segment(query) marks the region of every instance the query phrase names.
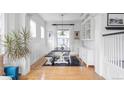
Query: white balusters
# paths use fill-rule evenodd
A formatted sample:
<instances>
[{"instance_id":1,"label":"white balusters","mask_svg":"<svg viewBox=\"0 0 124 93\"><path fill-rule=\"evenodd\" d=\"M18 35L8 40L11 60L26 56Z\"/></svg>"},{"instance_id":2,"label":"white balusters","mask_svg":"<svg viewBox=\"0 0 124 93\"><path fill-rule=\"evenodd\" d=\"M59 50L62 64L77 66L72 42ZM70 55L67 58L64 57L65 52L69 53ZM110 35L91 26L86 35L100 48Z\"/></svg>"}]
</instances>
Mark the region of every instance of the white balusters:
<instances>
[{"instance_id":1,"label":"white balusters","mask_svg":"<svg viewBox=\"0 0 124 93\"><path fill-rule=\"evenodd\" d=\"M124 68L124 34L114 34L116 35L112 35L104 36L104 53L105 61L110 63L111 64L112 64L120 68Z\"/></svg>"}]
</instances>

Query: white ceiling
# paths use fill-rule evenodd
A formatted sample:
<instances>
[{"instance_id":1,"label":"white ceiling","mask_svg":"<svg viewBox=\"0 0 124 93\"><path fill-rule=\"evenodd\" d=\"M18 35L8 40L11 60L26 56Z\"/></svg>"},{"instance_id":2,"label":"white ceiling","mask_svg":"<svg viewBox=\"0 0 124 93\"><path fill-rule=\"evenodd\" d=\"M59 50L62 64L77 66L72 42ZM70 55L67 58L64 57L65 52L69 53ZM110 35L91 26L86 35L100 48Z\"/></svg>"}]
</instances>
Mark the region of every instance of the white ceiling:
<instances>
[{"instance_id":1,"label":"white ceiling","mask_svg":"<svg viewBox=\"0 0 124 93\"><path fill-rule=\"evenodd\" d=\"M41 13L40 14L45 21L61 21L62 19L62 18L61 14L64 14L63 19L63 21L79 21L81 17L82 13Z\"/></svg>"}]
</instances>

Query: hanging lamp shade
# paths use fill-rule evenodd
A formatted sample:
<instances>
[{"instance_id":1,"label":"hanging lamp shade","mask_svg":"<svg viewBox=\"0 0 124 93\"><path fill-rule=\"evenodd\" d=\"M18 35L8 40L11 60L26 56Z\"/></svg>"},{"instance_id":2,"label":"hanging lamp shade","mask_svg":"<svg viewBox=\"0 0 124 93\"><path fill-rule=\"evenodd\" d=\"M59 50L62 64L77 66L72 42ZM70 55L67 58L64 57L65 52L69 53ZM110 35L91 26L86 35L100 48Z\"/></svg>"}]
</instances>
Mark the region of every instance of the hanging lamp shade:
<instances>
[{"instance_id":1,"label":"hanging lamp shade","mask_svg":"<svg viewBox=\"0 0 124 93\"><path fill-rule=\"evenodd\" d=\"M61 30L61 34L59 35L63 35L61 36L65 35L63 30L62 32Z\"/></svg>"}]
</instances>

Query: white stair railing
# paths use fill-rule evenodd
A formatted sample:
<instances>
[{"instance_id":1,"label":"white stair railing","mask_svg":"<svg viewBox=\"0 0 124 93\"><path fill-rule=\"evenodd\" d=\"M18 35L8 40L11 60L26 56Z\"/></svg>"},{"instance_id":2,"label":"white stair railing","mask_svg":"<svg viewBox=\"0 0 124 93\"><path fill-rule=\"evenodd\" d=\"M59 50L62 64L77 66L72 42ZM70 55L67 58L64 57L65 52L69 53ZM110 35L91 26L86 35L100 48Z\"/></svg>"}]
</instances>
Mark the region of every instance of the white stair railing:
<instances>
[{"instance_id":1,"label":"white stair railing","mask_svg":"<svg viewBox=\"0 0 124 93\"><path fill-rule=\"evenodd\" d=\"M104 37L104 55L106 62L107 62L123 69L124 69L124 33L116 33L118 34L113 34L103 35Z\"/></svg>"}]
</instances>

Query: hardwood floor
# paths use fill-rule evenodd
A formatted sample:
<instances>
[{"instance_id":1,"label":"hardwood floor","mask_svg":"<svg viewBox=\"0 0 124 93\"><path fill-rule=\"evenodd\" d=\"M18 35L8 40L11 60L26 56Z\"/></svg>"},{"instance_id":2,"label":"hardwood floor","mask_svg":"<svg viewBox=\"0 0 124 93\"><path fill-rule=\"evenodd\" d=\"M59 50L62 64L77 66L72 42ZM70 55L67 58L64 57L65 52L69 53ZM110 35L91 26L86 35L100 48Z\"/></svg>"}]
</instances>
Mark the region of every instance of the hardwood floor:
<instances>
[{"instance_id":1,"label":"hardwood floor","mask_svg":"<svg viewBox=\"0 0 124 93\"><path fill-rule=\"evenodd\" d=\"M43 66L41 65L45 62L39 62L42 64L38 64L38 65L31 69L30 73L25 76L21 76L20 79L23 80L104 80L104 78L95 73L95 72L93 67L89 67L83 66L84 67L78 66L71 67L63 66Z\"/></svg>"}]
</instances>

